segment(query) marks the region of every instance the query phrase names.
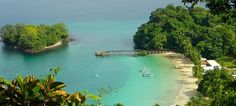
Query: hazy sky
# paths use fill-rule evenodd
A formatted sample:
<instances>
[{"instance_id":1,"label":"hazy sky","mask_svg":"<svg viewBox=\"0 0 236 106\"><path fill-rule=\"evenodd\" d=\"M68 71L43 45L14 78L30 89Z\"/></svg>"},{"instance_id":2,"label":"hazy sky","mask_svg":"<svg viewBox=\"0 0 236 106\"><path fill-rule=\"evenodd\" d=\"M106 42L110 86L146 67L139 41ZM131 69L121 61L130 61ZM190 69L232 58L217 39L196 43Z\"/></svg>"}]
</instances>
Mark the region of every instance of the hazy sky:
<instances>
[{"instance_id":1,"label":"hazy sky","mask_svg":"<svg viewBox=\"0 0 236 106\"><path fill-rule=\"evenodd\" d=\"M28 22L34 22L46 20L48 21L50 20L55 21L55 20L59 21L68 20L79 20L83 21L88 20L95 20L118 19L137 19L149 16L150 12L157 8L161 7L165 7L167 4L171 3L176 4L180 4L180 0L0 0L0 23Z\"/></svg>"}]
</instances>

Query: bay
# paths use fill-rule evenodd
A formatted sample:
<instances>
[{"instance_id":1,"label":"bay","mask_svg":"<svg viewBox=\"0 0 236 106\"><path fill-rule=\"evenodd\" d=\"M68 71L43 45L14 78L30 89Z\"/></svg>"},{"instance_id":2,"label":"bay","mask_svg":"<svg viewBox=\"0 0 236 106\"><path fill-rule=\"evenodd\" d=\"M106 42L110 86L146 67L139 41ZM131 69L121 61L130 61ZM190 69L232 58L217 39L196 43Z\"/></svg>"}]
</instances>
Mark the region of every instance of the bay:
<instances>
[{"instance_id":1,"label":"bay","mask_svg":"<svg viewBox=\"0 0 236 106\"><path fill-rule=\"evenodd\" d=\"M62 68L57 80L64 81L67 85L66 89L70 92L74 92L78 90L87 90L93 93L98 93L98 89L105 88L111 91L102 99L102 103L106 105L112 105L116 103L121 103L127 106L150 106L158 103L165 106L171 105L178 93L179 87L177 81L179 78L178 73L172 68L173 66L168 59L158 56L150 56L140 57L124 56L96 57L94 53L100 50L132 50L133 46L132 37L140 25L148 20L151 11L157 8L164 7L170 3L179 4L179 1L165 0L150 0L146 1L140 0L59 0L42 0L38 1L26 0L0 0L0 25L17 23L38 24L53 24L59 22L63 22L68 26L71 36L76 39L76 40L61 48L47 52L35 55L28 55L17 52L18 51L7 50L1 42L0 47L0 75L6 77L4 78L12 79L18 75L23 75L25 76L31 74L39 76L47 73L49 69L58 66ZM139 70L145 67L149 69L156 75L151 78L144 78L139 71Z\"/></svg>"}]
</instances>

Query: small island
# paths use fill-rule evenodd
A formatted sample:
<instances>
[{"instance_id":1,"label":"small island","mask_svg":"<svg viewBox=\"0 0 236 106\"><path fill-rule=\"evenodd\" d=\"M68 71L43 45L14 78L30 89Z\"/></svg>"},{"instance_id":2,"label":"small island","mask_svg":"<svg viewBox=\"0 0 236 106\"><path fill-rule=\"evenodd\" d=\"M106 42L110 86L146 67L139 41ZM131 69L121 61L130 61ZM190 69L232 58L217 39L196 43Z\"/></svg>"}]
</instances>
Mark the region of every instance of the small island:
<instances>
[{"instance_id":1,"label":"small island","mask_svg":"<svg viewBox=\"0 0 236 106\"><path fill-rule=\"evenodd\" d=\"M15 49L25 53L30 53L30 54L34 53L38 53L49 49L57 47L63 44L63 42L68 41L69 36L68 31L66 27L63 23L60 23L53 25L52 26L43 24L39 25L32 25L22 24L8 25L8 24L3 26L0 31L0 35L3 42L6 46L6 47Z\"/></svg>"}]
</instances>

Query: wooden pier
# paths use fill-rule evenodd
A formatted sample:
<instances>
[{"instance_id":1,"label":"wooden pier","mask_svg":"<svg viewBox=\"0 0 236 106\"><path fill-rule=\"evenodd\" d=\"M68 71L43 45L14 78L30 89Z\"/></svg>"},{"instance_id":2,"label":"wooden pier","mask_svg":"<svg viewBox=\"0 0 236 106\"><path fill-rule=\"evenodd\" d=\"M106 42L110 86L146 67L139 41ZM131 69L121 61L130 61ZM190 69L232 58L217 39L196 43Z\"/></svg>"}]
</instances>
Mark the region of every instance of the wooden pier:
<instances>
[{"instance_id":1,"label":"wooden pier","mask_svg":"<svg viewBox=\"0 0 236 106\"><path fill-rule=\"evenodd\" d=\"M141 50L118 50L104 51L99 51L95 52L95 56L102 56L100 57L106 56L119 55L123 55L138 56L147 55L154 54L158 54L163 53L170 52L170 50L164 49L160 50L155 50L151 51Z\"/></svg>"}]
</instances>

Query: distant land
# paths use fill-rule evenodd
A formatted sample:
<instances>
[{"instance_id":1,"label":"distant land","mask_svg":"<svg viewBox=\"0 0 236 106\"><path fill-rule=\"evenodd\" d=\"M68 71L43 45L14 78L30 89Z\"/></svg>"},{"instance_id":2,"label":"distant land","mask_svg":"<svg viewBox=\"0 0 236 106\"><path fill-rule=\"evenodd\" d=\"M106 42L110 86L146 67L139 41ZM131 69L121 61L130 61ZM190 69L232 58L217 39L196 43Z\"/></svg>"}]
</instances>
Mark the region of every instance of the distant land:
<instances>
[{"instance_id":1,"label":"distant land","mask_svg":"<svg viewBox=\"0 0 236 106\"><path fill-rule=\"evenodd\" d=\"M4 44L9 48L12 48L21 51L25 53L37 53L53 48L57 47L63 44L63 42L68 41L69 37L68 31L66 27L63 23L59 23L51 26L42 24L40 25L29 25L23 24L9 25L5 25L2 27L0 32L1 38Z\"/></svg>"}]
</instances>

